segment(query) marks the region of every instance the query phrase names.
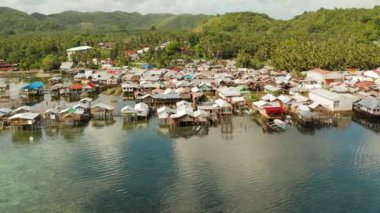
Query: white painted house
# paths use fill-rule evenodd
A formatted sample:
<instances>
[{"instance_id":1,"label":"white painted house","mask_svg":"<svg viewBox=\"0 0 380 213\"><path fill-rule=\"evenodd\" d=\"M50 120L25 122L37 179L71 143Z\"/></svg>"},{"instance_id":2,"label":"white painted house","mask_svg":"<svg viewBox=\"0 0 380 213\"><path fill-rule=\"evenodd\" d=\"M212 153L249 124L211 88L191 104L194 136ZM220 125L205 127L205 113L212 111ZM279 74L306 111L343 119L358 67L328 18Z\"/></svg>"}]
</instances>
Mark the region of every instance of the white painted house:
<instances>
[{"instance_id":1,"label":"white painted house","mask_svg":"<svg viewBox=\"0 0 380 213\"><path fill-rule=\"evenodd\" d=\"M74 47L66 50L68 58L68 61L72 61L72 55L78 52L84 52L89 50L93 48L89 46L80 46L78 47Z\"/></svg>"},{"instance_id":2,"label":"white painted house","mask_svg":"<svg viewBox=\"0 0 380 213\"><path fill-rule=\"evenodd\" d=\"M377 70L373 70L365 71L363 74L364 76L369 77L375 79L380 79L380 70L376 69Z\"/></svg>"},{"instance_id":3,"label":"white painted house","mask_svg":"<svg viewBox=\"0 0 380 213\"><path fill-rule=\"evenodd\" d=\"M311 81L315 81L319 84L329 85L330 84L334 82L343 82L343 75L339 72L332 72L317 68L319 69L312 69L314 70L307 71L306 78L307 80Z\"/></svg>"},{"instance_id":4,"label":"white painted house","mask_svg":"<svg viewBox=\"0 0 380 213\"><path fill-rule=\"evenodd\" d=\"M332 92L322 89L316 89L309 92L309 99L321 105L327 109L334 112L339 111L351 111L352 109L353 104L357 99L351 96L343 94L340 94Z\"/></svg>"},{"instance_id":5,"label":"white painted house","mask_svg":"<svg viewBox=\"0 0 380 213\"><path fill-rule=\"evenodd\" d=\"M369 97L364 97L363 99L356 103L354 105L355 110L359 111L360 112L364 112L374 116L380 116L380 100L371 96L367 96Z\"/></svg>"}]
</instances>

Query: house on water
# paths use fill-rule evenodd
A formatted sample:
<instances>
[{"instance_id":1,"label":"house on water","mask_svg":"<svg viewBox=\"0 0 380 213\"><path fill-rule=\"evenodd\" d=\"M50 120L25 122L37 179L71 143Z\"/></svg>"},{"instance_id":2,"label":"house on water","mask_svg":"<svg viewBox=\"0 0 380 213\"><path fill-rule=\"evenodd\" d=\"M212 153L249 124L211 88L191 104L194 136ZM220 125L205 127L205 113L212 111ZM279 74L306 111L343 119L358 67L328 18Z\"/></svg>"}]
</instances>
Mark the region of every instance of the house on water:
<instances>
[{"instance_id":1,"label":"house on water","mask_svg":"<svg viewBox=\"0 0 380 213\"><path fill-rule=\"evenodd\" d=\"M9 124L8 119L12 114L12 110L8 108L0 108L0 129L3 128Z\"/></svg>"},{"instance_id":2,"label":"house on water","mask_svg":"<svg viewBox=\"0 0 380 213\"><path fill-rule=\"evenodd\" d=\"M39 115L41 114L28 112L29 113L22 113L16 114L11 117L8 119L11 127L22 129L29 129L31 130L39 128L41 123L41 116Z\"/></svg>"},{"instance_id":3,"label":"house on water","mask_svg":"<svg viewBox=\"0 0 380 213\"><path fill-rule=\"evenodd\" d=\"M133 107L128 105L124 107L121 109L121 113L125 119L131 120L142 119L143 119L147 120L149 116L149 106L146 104L142 102L140 102Z\"/></svg>"},{"instance_id":4,"label":"house on water","mask_svg":"<svg viewBox=\"0 0 380 213\"><path fill-rule=\"evenodd\" d=\"M10 88L9 84L4 81L0 81L0 102L9 102L10 100Z\"/></svg>"},{"instance_id":5,"label":"house on water","mask_svg":"<svg viewBox=\"0 0 380 213\"><path fill-rule=\"evenodd\" d=\"M135 120L136 118L136 112L134 108L135 107L133 107L129 105L126 106L121 109L121 113L125 120L132 121L130 120Z\"/></svg>"},{"instance_id":6,"label":"house on water","mask_svg":"<svg viewBox=\"0 0 380 213\"><path fill-rule=\"evenodd\" d=\"M320 89L316 89L309 92L309 99L321 105L327 109L332 112L343 111L352 111L353 105L354 102L358 100L358 98L356 98L351 95L345 94L340 94L328 91L329 90Z\"/></svg>"},{"instance_id":7,"label":"house on water","mask_svg":"<svg viewBox=\"0 0 380 213\"><path fill-rule=\"evenodd\" d=\"M135 105L135 107L136 115L139 120L139 118L146 119L147 121L149 114L149 106L146 104L142 102L141 102Z\"/></svg>"},{"instance_id":8,"label":"house on water","mask_svg":"<svg viewBox=\"0 0 380 213\"><path fill-rule=\"evenodd\" d=\"M60 107L56 107L58 108L53 108L46 110L43 114L43 116L44 124L48 126L54 126L58 125L60 120L60 116L59 112Z\"/></svg>"},{"instance_id":9,"label":"house on water","mask_svg":"<svg viewBox=\"0 0 380 213\"><path fill-rule=\"evenodd\" d=\"M94 105L91 108L91 114L93 118L102 119L112 118L113 117L114 107L101 103Z\"/></svg>"},{"instance_id":10,"label":"house on water","mask_svg":"<svg viewBox=\"0 0 380 213\"><path fill-rule=\"evenodd\" d=\"M44 84L42 82L38 81L37 81L30 84L26 85L21 88L20 94L28 96L42 96L43 94L43 90Z\"/></svg>"},{"instance_id":11,"label":"house on water","mask_svg":"<svg viewBox=\"0 0 380 213\"><path fill-rule=\"evenodd\" d=\"M380 117L380 100L371 96L367 96L369 97L365 97L359 101L355 103L354 102L354 107L353 107L355 111L368 115L372 117Z\"/></svg>"}]
</instances>

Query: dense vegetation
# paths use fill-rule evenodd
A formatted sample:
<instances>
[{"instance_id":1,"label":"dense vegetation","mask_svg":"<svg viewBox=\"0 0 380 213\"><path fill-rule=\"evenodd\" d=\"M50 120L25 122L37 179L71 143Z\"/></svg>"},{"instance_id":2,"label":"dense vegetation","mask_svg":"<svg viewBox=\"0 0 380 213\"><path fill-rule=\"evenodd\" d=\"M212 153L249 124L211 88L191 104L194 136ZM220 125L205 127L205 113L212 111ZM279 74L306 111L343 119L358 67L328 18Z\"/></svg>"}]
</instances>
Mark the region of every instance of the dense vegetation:
<instances>
[{"instance_id":1,"label":"dense vegetation","mask_svg":"<svg viewBox=\"0 0 380 213\"><path fill-rule=\"evenodd\" d=\"M279 69L300 71L318 67L338 70L350 68L357 68L366 69L375 67L380 65L380 48L377 43L380 39L380 6L372 9L341 9L331 10L321 9L316 12L308 12L287 21L274 20L265 15L252 13L233 13L222 16L213 17L196 28L196 31L201 33L201 45L207 57L236 57L241 66L256 67L265 64L272 65ZM212 38L225 38L220 41Z\"/></svg>"},{"instance_id":2,"label":"dense vegetation","mask_svg":"<svg viewBox=\"0 0 380 213\"><path fill-rule=\"evenodd\" d=\"M110 13L89 13L65 12L60 14L47 16L39 14L28 15L21 12L5 9L9 14L0 12L0 24L3 34L0 40L0 57L14 63L18 63L22 69L40 68L44 65L56 65L57 59L65 61L65 49L73 46L84 45L96 46L100 42L116 42L115 47L109 51L96 48L91 56L102 57L109 57L119 65L125 65L131 61L123 55L125 50L151 47L151 51L142 58L143 61L152 63L159 67L172 66L171 61L181 58L187 60L196 58L217 59L231 59L236 58L239 65L243 67L259 68L265 65L270 65L280 69L291 71L302 71L317 67L333 70L341 70L349 68L369 69L380 66L380 6L372 9L339 9L331 10L321 9L315 12L307 12L288 21L272 19L266 15L248 12L232 13L208 17L202 16L144 15L118 12ZM166 41L172 42L166 49L162 50L154 47ZM137 32L119 32L124 30L145 30ZM63 33L48 32L62 29ZM186 30L197 25L192 31ZM2 16L6 17L5 22Z\"/></svg>"},{"instance_id":3,"label":"dense vegetation","mask_svg":"<svg viewBox=\"0 0 380 213\"><path fill-rule=\"evenodd\" d=\"M129 13L117 11L115 12L82 12L68 11L57 14L47 15L36 13L30 15L26 13L5 7L0 7L0 33L7 34L12 34L24 32L56 31L70 31L75 32L79 31L112 32L127 32L139 30L160 29L158 30L173 29L192 29L208 16L202 15L190 15L186 14L182 15L164 14L152 14L142 15L138 13Z\"/></svg>"}]
</instances>

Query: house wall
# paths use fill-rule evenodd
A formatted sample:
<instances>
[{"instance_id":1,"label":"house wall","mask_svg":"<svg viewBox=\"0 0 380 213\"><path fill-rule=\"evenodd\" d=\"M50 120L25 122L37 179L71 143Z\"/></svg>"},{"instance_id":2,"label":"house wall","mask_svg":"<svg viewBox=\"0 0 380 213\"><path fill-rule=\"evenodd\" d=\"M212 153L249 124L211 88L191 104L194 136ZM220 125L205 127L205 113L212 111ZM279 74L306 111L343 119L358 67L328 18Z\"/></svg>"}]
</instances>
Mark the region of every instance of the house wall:
<instances>
[{"instance_id":1,"label":"house wall","mask_svg":"<svg viewBox=\"0 0 380 213\"><path fill-rule=\"evenodd\" d=\"M366 112L372 115L380 116L380 107L373 108L369 108L364 106L360 106L359 109L360 110L364 112Z\"/></svg>"},{"instance_id":2,"label":"house wall","mask_svg":"<svg viewBox=\"0 0 380 213\"><path fill-rule=\"evenodd\" d=\"M332 82L336 82L343 81L343 77L341 73L340 72L336 72L335 71L331 72L327 74L324 76L325 80Z\"/></svg>"},{"instance_id":3,"label":"house wall","mask_svg":"<svg viewBox=\"0 0 380 213\"><path fill-rule=\"evenodd\" d=\"M319 73L311 71L307 72L307 74L306 79L309 80L317 81L319 84L323 84L324 80L324 76Z\"/></svg>"},{"instance_id":4,"label":"house wall","mask_svg":"<svg viewBox=\"0 0 380 213\"><path fill-rule=\"evenodd\" d=\"M314 101L319 103L326 108L331 111L352 111L352 107L354 100L350 98L343 96L344 95L339 96L339 100L335 101L318 95L311 92L309 95L310 100Z\"/></svg>"},{"instance_id":5,"label":"house wall","mask_svg":"<svg viewBox=\"0 0 380 213\"><path fill-rule=\"evenodd\" d=\"M364 76L365 76L377 79L379 78L379 76L376 72L372 71L366 71L365 73L364 71Z\"/></svg>"},{"instance_id":6,"label":"house wall","mask_svg":"<svg viewBox=\"0 0 380 213\"><path fill-rule=\"evenodd\" d=\"M315 102L318 102L319 103L326 108L331 111L334 111L334 101L318 95L311 92L309 94L309 99Z\"/></svg>"}]
</instances>

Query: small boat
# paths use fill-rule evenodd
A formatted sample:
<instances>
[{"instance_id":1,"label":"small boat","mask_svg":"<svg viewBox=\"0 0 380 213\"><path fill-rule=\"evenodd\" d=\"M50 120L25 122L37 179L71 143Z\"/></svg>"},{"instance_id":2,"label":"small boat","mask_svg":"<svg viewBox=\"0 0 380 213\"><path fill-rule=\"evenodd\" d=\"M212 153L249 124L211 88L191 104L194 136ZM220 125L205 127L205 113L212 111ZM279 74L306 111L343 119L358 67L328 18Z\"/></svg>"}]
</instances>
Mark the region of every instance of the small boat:
<instances>
[{"instance_id":1,"label":"small boat","mask_svg":"<svg viewBox=\"0 0 380 213\"><path fill-rule=\"evenodd\" d=\"M289 125L283 121L279 119L275 119L273 122L273 123L282 129L284 129L284 130L288 128Z\"/></svg>"}]
</instances>

